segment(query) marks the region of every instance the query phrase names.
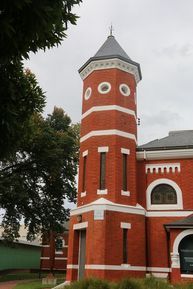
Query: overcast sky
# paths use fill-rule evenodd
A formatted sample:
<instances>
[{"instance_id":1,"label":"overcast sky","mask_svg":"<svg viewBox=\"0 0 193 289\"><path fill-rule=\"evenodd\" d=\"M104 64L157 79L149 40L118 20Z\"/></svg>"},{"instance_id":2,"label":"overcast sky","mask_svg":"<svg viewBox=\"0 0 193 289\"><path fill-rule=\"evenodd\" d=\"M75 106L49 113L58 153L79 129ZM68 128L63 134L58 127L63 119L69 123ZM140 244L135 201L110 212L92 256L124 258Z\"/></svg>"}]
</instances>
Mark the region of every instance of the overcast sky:
<instances>
[{"instance_id":1,"label":"overcast sky","mask_svg":"<svg viewBox=\"0 0 193 289\"><path fill-rule=\"evenodd\" d=\"M193 129L192 115L193 111L193 0L90 0L83 0L82 4L72 11L80 16L76 26L70 26L67 32L68 36L58 48L32 55L30 61L25 63L36 75L40 85L46 93L47 103L45 110L45 114L52 112L54 105L61 107L67 112L74 122L80 121L81 113L82 81L77 70L99 49L106 39L109 33L109 27L112 22L114 29L114 36L133 61L140 62L143 80L138 84L138 116L141 120L141 124L138 128L138 140L139 144L158 138L165 137L170 130Z\"/></svg>"}]
</instances>

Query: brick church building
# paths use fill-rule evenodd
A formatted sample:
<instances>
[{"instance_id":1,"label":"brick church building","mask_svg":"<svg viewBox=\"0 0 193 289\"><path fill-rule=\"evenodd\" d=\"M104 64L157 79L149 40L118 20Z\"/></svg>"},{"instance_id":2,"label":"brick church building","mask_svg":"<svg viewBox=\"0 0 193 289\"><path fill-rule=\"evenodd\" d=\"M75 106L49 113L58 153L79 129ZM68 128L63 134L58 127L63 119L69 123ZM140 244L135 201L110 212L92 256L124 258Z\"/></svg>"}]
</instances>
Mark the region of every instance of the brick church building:
<instances>
[{"instance_id":1,"label":"brick church building","mask_svg":"<svg viewBox=\"0 0 193 289\"><path fill-rule=\"evenodd\" d=\"M91 276L113 280L128 277L144 277L150 274L158 277L167 278L173 282L193 279L193 131L171 131L167 137L153 141L141 146L137 146L137 84L142 79L140 65L129 57L116 40L114 36L110 35L95 55L88 60L79 70L80 75L83 80L82 114L81 129L78 198L77 208L71 211L69 232L67 271L67 282Z\"/></svg>"}]
</instances>

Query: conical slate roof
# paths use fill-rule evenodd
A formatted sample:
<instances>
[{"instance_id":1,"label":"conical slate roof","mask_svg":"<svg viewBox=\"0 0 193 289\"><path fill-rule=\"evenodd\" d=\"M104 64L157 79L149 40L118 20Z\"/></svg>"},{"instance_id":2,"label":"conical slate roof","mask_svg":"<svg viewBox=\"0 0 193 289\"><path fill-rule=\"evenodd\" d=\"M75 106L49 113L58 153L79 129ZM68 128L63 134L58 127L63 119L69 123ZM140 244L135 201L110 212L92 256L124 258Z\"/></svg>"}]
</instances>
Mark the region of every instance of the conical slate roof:
<instances>
[{"instance_id":1,"label":"conical slate roof","mask_svg":"<svg viewBox=\"0 0 193 289\"><path fill-rule=\"evenodd\" d=\"M103 58L115 56L119 56L127 59L130 60L130 58L127 54L122 48L116 40L114 36L112 35L110 35L94 56L93 59L96 58L102 57Z\"/></svg>"},{"instance_id":2,"label":"conical slate roof","mask_svg":"<svg viewBox=\"0 0 193 289\"><path fill-rule=\"evenodd\" d=\"M94 56L89 59L79 70L79 73L91 62L93 61L109 59L117 58L133 65L137 67L138 69L140 79L142 78L141 74L140 65L136 62L132 60L131 59L119 44L113 35L110 35Z\"/></svg>"}]
</instances>

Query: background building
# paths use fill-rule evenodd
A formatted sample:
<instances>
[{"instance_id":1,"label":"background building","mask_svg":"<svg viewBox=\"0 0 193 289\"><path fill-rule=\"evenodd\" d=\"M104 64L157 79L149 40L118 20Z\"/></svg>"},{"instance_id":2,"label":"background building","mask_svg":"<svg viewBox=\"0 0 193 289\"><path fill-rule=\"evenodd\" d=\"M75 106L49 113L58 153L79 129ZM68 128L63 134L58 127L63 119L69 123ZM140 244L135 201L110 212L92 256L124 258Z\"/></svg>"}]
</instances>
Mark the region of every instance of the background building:
<instances>
[{"instance_id":1,"label":"background building","mask_svg":"<svg viewBox=\"0 0 193 289\"><path fill-rule=\"evenodd\" d=\"M26 239L27 231L23 225L21 225L19 233L20 233L20 237L17 242L12 243L14 244L9 245L4 242L1 236L4 229L0 228L0 271L25 270L39 270L40 268L41 245L38 238L32 242L27 241Z\"/></svg>"}]
</instances>

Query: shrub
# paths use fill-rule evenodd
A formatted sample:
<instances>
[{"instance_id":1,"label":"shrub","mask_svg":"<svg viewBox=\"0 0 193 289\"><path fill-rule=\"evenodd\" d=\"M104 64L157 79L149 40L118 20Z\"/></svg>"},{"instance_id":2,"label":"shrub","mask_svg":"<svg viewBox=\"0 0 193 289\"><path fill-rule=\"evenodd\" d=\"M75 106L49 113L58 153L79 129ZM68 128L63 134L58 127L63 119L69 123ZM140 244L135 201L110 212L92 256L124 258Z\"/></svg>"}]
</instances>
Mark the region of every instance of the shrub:
<instances>
[{"instance_id":1,"label":"shrub","mask_svg":"<svg viewBox=\"0 0 193 289\"><path fill-rule=\"evenodd\" d=\"M158 279L154 277L148 277L150 278L145 278L143 282L144 288L145 289L171 289L172 286L167 282L163 280Z\"/></svg>"},{"instance_id":2,"label":"shrub","mask_svg":"<svg viewBox=\"0 0 193 289\"><path fill-rule=\"evenodd\" d=\"M65 289L69 288L67 289L110 289L110 287L109 283L103 280L97 279L84 279L73 283L66 287L65 288Z\"/></svg>"},{"instance_id":3,"label":"shrub","mask_svg":"<svg viewBox=\"0 0 193 289\"><path fill-rule=\"evenodd\" d=\"M175 288L178 289L183 289L181 288L186 289L193 289L193 283L189 283L185 284L182 284L184 285L180 284L176 285Z\"/></svg>"},{"instance_id":4,"label":"shrub","mask_svg":"<svg viewBox=\"0 0 193 289\"><path fill-rule=\"evenodd\" d=\"M136 279L135 280L133 279L124 279L118 283L116 287L116 289L142 289L142 285L141 282Z\"/></svg>"}]
</instances>

